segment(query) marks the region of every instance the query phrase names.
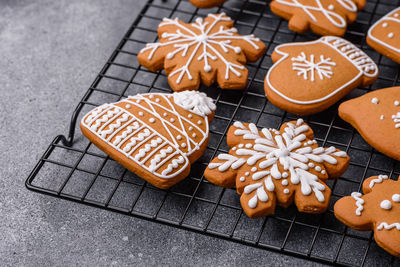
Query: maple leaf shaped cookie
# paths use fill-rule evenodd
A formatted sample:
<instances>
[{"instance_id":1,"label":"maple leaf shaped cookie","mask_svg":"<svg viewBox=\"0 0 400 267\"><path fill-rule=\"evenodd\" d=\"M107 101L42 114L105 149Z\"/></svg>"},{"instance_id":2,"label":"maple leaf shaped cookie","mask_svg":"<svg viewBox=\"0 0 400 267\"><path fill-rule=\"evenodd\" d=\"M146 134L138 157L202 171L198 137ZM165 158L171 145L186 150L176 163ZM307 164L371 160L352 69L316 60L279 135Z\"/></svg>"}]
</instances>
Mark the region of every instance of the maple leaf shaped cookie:
<instances>
[{"instance_id":1,"label":"maple leaf shaped cookie","mask_svg":"<svg viewBox=\"0 0 400 267\"><path fill-rule=\"evenodd\" d=\"M227 0L190 0L191 3L197 7L202 8L209 8L217 6L222 4Z\"/></svg>"},{"instance_id":2,"label":"maple leaf shaped cookie","mask_svg":"<svg viewBox=\"0 0 400 267\"><path fill-rule=\"evenodd\" d=\"M164 68L168 78L168 82L174 91L191 90L197 90L202 83L208 86L217 81L220 87L226 89L242 89L247 84L248 71L244 66L247 61L255 61L261 57L265 50L265 44L253 35L239 35L233 25L233 21L223 13L219 14L209 14L205 19L197 18L194 23L187 24L177 19L164 18L158 27L159 42L147 44L140 52L138 56L139 63L152 71L156 71Z\"/></svg>"},{"instance_id":3,"label":"maple leaf shaped cookie","mask_svg":"<svg viewBox=\"0 0 400 267\"><path fill-rule=\"evenodd\" d=\"M262 217L274 213L276 204L287 207L294 202L299 211L309 213L320 213L326 210L329 203L331 191L325 183L328 178L337 178L348 168L349 158L346 153L333 147L325 148L319 147L313 136L313 130L300 119L285 123L279 130L263 128L260 132L254 124L244 124L236 121L230 128L227 135L227 143L231 148L228 154L221 154L214 158L205 171L205 177L214 184L225 187L232 187L236 184L237 192L241 194L240 201L244 211L250 217Z\"/></svg>"},{"instance_id":4,"label":"maple leaf shaped cookie","mask_svg":"<svg viewBox=\"0 0 400 267\"><path fill-rule=\"evenodd\" d=\"M301 33L303 33L310 29L315 33L321 35L328 35L343 36L346 31L347 24L355 21L357 16L357 11L364 8L366 0L273 0L270 5L272 12L279 16L289 21L289 28L294 31Z\"/></svg>"},{"instance_id":5,"label":"maple leaf shaped cookie","mask_svg":"<svg viewBox=\"0 0 400 267\"><path fill-rule=\"evenodd\" d=\"M363 184L363 191L365 195L354 191L350 196L343 197L336 202L334 206L334 212L336 217L345 224L354 229L362 231L366 231L370 230L374 231L374 237L376 242L383 248L394 256L400 257L400 181L389 180L387 175L380 175L371 177L365 180Z\"/></svg>"},{"instance_id":6,"label":"maple leaf shaped cookie","mask_svg":"<svg viewBox=\"0 0 400 267\"><path fill-rule=\"evenodd\" d=\"M344 120L352 125L371 146L384 154L397 160L400 160L400 87L390 87L373 91L354 99L352 99L342 103L339 107L339 116Z\"/></svg>"},{"instance_id":7,"label":"maple leaf shaped cookie","mask_svg":"<svg viewBox=\"0 0 400 267\"><path fill-rule=\"evenodd\" d=\"M170 187L186 177L190 171L191 164L199 158L206 149L209 136L209 123L214 115L215 105L212 99L197 91L186 91L172 94L158 93L139 94L122 100L116 103L104 104L91 111L83 117L80 125L83 134L98 147L128 169L155 186L164 189Z\"/></svg>"}]
</instances>

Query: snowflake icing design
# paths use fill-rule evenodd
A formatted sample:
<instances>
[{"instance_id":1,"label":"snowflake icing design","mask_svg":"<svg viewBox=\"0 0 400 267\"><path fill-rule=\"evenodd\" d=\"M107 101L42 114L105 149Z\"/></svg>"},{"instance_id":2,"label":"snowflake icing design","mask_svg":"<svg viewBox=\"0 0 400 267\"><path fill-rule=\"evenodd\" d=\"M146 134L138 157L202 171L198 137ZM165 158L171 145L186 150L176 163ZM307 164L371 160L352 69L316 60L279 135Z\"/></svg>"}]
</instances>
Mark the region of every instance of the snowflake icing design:
<instances>
[{"instance_id":1,"label":"snowflake icing design","mask_svg":"<svg viewBox=\"0 0 400 267\"><path fill-rule=\"evenodd\" d=\"M206 19L198 18L192 23L188 24L184 23L177 18L173 19L165 18L159 26L159 30L160 42L147 44L140 52L138 58L140 63L152 70L160 69L164 61L165 68L172 88L176 90L181 90L180 86L184 80L190 84L195 82L195 75L199 75L198 62L203 62L202 71L208 75L218 66L223 65L225 69L217 69L224 75L217 79L221 87L224 88L224 83L233 75L242 80L247 82L247 69L242 65L246 63L246 58L251 61L257 60L263 53L266 45L253 35L239 35L236 28L232 28L234 22L223 13L219 14L209 14ZM162 61L161 64L157 61ZM224 82L219 79L224 79Z\"/></svg>"},{"instance_id":2,"label":"snowflake icing design","mask_svg":"<svg viewBox=\"0 0 400 267\"><path fill-rule=\"evenodd\" d=\"M336 177L347 168L349 159L346 153L333 147L325 148L319 147L317 143L313 138L313 134L309 126L300 119L293 122L289 122L282 126L281 131L263 128L260 132L253 123L246 125L236 121L233 126L234 142L228 140L232 148L228 154L219 154L209 165L204 175L212 181L223 179L224 173L228 175L230 179L236 179L236 188L241 195L241 202L250 217L258 217L252 213L261 205L261 209L273 209L261 215L267 215L273 212L275 204L271 203L270 199L275 203L275 199L281 204L291 198L291 195L301 192L302 196L309 196L308 203L313 209L304 208L303 212L316 212L321 205L327 207L330 194L330 191L324 183L332 172ZM299 203L295 197L296 203L300 211ZM235 173L233 178L229 172Z\"/></svg>"},{"instance_id":3,"label":"snowflake icing design","mask_svg":"<svg viewBox=\"0 0 400 267\"><path fill-rule=\"evenodd\" d=\"M315 63L315 56L311 53L309 60L307 58L304 52L300 52L302 53L297 57L293 57L291 60L293 61L292 66L293 66L293 70L297 71L298 76L303 75L304 80L308 80L308 74L309 72L311 82L315 82L315 71L317 74L321 81L325 77L330 79L333 74L332 70L332 66L336 66L336 62L332 62L330 58L326 58L322 55L320 55L320 61L317 63Z\"/></svg>"}]
</instances>

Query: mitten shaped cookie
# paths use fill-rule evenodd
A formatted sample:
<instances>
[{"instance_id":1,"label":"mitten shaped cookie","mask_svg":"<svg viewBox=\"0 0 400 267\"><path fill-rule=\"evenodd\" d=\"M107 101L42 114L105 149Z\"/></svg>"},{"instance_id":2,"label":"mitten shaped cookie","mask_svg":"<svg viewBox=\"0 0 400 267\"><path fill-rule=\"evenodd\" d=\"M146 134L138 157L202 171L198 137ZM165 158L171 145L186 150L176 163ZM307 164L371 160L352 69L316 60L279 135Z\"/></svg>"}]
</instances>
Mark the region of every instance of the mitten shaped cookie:
<instances>
[{"instance_id":1,"label":"mitten shaped cookie","mask_svg":"<svg viewBox=\"0 0 400 267\"><path fill-rule=\"evenodd\" d=\"M267 98L275 105L289 112L301 115L307 115L316 113L328 108L340 99L358 86L365 86L374 82L378 76L378 69L375 63L362 51L346 40L339 37L325 36L315 41L291 43L283 44L276 47L272 55L273 65L268 72L266 76L264 85Z\"/></svg>"},{"instance_id":2,"label":"mitten shaped cookie","mask_svg":"<svg viewBox=\"0 0 400 267\"><path fill-rule=\"evenodd\" d=\"M218 6L224 3L227 0L190 0L191 3L197 7L202 8L209 8L213 7Z\"/></svg>"},{"instance_id":3,"label":"mitten shaped cookie","mask_svg":"<svg viewBox=\"0 0 400 267\"><path fill-rule=\"evenodd\" d=\"M397 160L400 160L400 87L393 87L389 88L383 89L373 91L362 96L342 103L339 107L339 116L344 120L352 125L371 146L384 154Z\"/></svg>"},{"instance_id":4,"label":"mitten shaped cookie","mask_svg":"<svg viewBox=\"0 0 400 267\"><path fill-rule=\"evenodd\" d=\"M105 104L96 108L83 117L80 125L83 133L94 144L128 169L158 188L168 188L186 177L190 171L190 165L200 157L206 148L209 135L209 123L212 119L216 107L212 100L203 93L192 91L186 91L178 93L170 94L157 93L141 94L129 97L117 103Z\"/></svg>"},{"instance_id":5,"label":"mitten shaped cookie","mask_svg":"<svg viewBox=\"0 0 400 267\"><path fill-rule=\"evenodd\" d=\"M367 42L370 46L383 55L389 58L398 63L400 63L400 6L383 17L378 21L369 29L367 37Z\"/></svg>"},{"instance_id":6,"label":"mitten shaped cookie","mask_svg":"<svg viewBox=\"0 0 400 267\"><path fill-rule=\"evenodd\" d=\"M262 128L261 132L253 123L247 124L236 122L230 128L227 135L227 143L231 148L228 154L221 154L214 158L205 171L205 177L214 184L225 187L231 187L236 186L244 212L250 217L262 217L274 213L276 204L288 208L294 201L299 211L309 213L322 213L327 209L330 199L331 191L325 183L328 178L338 178L347 168L350 160L346 153L333 147L326 148L320 147L314 139L313 132L309 126L301 119L285 123L280 130Z\"/></svg>"},{"instance_id":7,"label":"mitten shaped cookie","mask_svg":"<svg viewBox=\"0 0 400 267\"><path fill-rule=\"evenodd\" d=\"M301 33L303 33L310 29L315 33L321 35L328 35L343 36L346 31L347 24L355 21L357 16L357 11L363 9L365 5L366 0L273 0L270 5L272 12L289 21L289 28L294 31Z\"/></svg>"},{"instance_id":8,"label":"mitten shaped cookie","mask_svg":"<svg viewBox=\"0 0 400 267\"><path fill-rule=\"evenodd\" d=\"M363 184L363 191L365 195L354 191L350 196L343 197L335 203L334 210L335 215L341 222L354 229L362 231L366 231L370 230L374 231L374 237L377 244L390 253L395 256L400 257L400 181L389 180L387 175L380 175L371 177L365 180Z\"/></svg>"},{"instance_id":9,"label":"mitten shaped cookie","mask_svg":"<svg viewBox=\"0 0 400 267\"><path fill-rule=\"evenodd\" d=\"M224 89L240 89L244 88L247 82L248 72L244 65L249 61L256 61L264 54L265 48L265 44L253 35L239 35L233 25L233 21L223 13L220 14L209 14L206 19L198 18L193 23L187 24L177 19L171 19L165 18L159 26L158 31L160 42L147 44L141 51L138 56L139 63L152 71L156 71L164 68L167 75L169 84L174 91L191 90L197 90L202 83L208 86L218 81L219 86Z\"/></svg>"}]
</instances>

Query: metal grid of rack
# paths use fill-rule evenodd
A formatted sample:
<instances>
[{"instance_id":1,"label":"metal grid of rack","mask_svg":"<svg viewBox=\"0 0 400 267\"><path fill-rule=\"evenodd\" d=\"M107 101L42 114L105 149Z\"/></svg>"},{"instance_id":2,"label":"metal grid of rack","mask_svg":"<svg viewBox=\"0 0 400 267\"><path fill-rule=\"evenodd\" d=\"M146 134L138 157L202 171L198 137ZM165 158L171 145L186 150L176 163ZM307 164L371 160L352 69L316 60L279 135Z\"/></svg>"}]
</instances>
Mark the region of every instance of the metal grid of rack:
<instances>
[{"instance_id":1,"label":"metal grid of rack","mask_svg":"<svg viewBox=\"0 0 400 267\"><path fill-rule=\"evenodd\" d=\"M287 42L312 40L319 37L313 34L299 35L288 30L287 22L272 14L265 0L230 0L220 7L206 10L196 9L186 0L149 0L138 17L133 23L74 111L68 136L59 135L51 143L26 181L26 185L30 190L129 215L249 245L324 263L347 266L380 265L400 265L400 261L380 249L373 240L373 232L359 232L348 228L335 219L332 208L335 201L341 197L360 190L363 179L376 174L388 174L394 180L400 174L400 163L388 158L371 148L352 127L341 120L337 115L337 105L321 113L303 118L314 130L317 142L323 146L333 145L347 152L352 157L350 167L341 178L328 183L332 190L332 200L328 213L317 215L298 213L295 207L284 208L278 207L275 214L266 218L250 219L243 213L235 189L224 189L211 184L201 175L209 161L218 154L228 150L225 136L230 125L236 120L255 122L260 127L278 127L285 121L296 119L295 115L284 112L268 102L264 95L263 80L272 63L270 57L275 46ZM209 88L201 87L201 91L205 92L216 101L217 109L214 120L210 126L211 131L209 144L205 153L192 167L190 176L168 190L160 190L145 182L110 158L83 137L78 127L81 116L100 104L113 102L130 95L147 92L171 92L164 72L153 73L138 65L136 55L147 42L157 41L157 27L162 17L178 17L186 21L215 12L224 12L235 21L235 27L243 34L253 33L264 41L267 46L267 52L260 60L247 66L249 70L248 84L243 91L220 90L216 85ZM345 38L357 45L373 58L380 67L379 81L367 88L357 88L344 99L356 97L371 90L400 84L400 69L398 65L383 57L366 45L365 34L371 24L392 9L400 5L400 1L380 0L370 0L363 11L359 13L357 21L349 26Z\"/></svg>"}]
</instances>

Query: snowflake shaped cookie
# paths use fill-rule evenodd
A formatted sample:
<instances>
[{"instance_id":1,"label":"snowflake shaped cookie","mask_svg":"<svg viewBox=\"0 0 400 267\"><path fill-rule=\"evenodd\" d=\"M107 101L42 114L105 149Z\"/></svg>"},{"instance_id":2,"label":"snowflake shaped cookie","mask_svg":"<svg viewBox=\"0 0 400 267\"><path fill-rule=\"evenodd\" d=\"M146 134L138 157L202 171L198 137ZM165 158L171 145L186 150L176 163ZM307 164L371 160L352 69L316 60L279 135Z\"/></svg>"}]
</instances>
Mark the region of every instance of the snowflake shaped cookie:
<instances>
[{"instance_id":1,"label":"snowflake shaped cookie","mask_svg":"<svg viewBox=\"0 0 400 267\"><path fill-rule=\"evenodd\" d=\"M217 81L220 87L226 89L241 89L247 84L248 71L244 66L247 61L256 61L262 56L265 50L265 44L253 35L239 35L233 25L233 21L223 13L220 14L210 14L204 19L198 18L192 23L188 24L181 21L177 18L173 19L165 18L160 24L158 30L160 41L156 43L149 43L140 52L138 56L139 63L152 71L156 71L164 68L168 76L168 80L170 85L174 91L191 90L197 90L201 83L209 86Z\"/></svg>"},{"instance_id":2,"label":"snowflake shaped cookie","mask_svg":"<svg viewBox=\"0 0 400 267\"><path fill-rule=\"evenodd\" d=\"M240 201L244 210L249 217L261 217L274 213L276 204L286 207L291 205L294 201L299 211L310 213L320 213L326 210L329 203L331 191L325 183L328 178L337 178L348 168L349 158L346 153L333 147L325 148L319 147L317 143L313 138L313 133L309 126L300 119L299 120L286 123L279 130L263 128L260 132L254 124L244 124L240 122L235 122L228 131L227 142L231 149L228 154L220 154L210 163L205 172L205 177L212 183L226 187L232 187L236 185L237 191L241 196Z\"/></svg>"},{"instance_id":3,"label":"snowflake shaped cookie","mask_svg":"<svg viewBox=\"0 0 400 267\"><path fill-rule=\"evenodd\" d=\"M343 197L335 203L334 210L335 216L346 225L357 230L364 231L374 230L374 239L380 246L393 255L399 257L400 255L400 181L391 180L388 176L384 175L370 177L363 182L363 189L364 195L358 192L354 192L349 196Z\"/></svg>"}]
</instances>

